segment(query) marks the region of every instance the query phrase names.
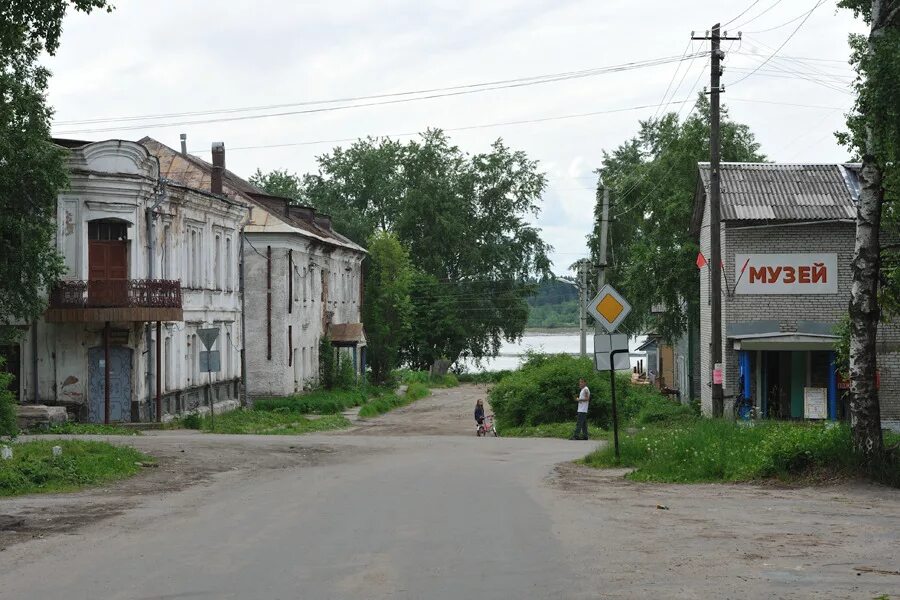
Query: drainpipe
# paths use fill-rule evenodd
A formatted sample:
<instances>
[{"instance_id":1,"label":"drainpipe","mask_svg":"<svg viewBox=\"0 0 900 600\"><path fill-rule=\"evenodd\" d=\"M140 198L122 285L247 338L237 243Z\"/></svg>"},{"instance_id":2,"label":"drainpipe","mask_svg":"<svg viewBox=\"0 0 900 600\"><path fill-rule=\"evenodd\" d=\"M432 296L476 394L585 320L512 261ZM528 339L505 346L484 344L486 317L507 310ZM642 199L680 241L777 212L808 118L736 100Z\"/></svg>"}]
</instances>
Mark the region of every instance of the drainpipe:
<instances>
[{"instance_id":1,"label":"drainpipe","mask_svg":"<svg viewBox=\"0 0 900 600\"><path fill-rule=\"evenodd\" d=\"M242 406L247 406L247 371L245 353L246 328L245 327L246 320L245 303L245 276L244 233L245 225L242 225L240 233L240 251L239 274L239 289L241 308L241 347L240 351L241 371L241 393L240 398Z\"/></svg>"},{"instance_id":2,"label":"drainpipe","mask_svg":"<svg viewBox=\"0 0 900 600\"><path fill-rule=\"evenodd\" d=\"M38 361L38 322L36 319L32 326L32 359L33 377L34 403L39 404L39 384Z\"/></svg>"},{"instance_id":3,"label":"drainpipe","mask_svg":"<svg viewBox=\"0 0 900 600\"><path fill-rule=\"evenodd\" d=\"M154 280L155 242L155 223L154 212L157 207L168 199L167 188L168 181L164 178L158 178L157 196L153 204L145 209L145 217L148 240L148 267L147 271L149 280ZM154 398L155 369L154 354L152 350L152 325L149 321L145 323L145 332L147 364L148 407L152 407ZM132 415L132 419L140 422L140 414ZM162 415L157 414L155 419L160 420ZM161 342L159 336L156 341L158 346Z\"/></svg>"}]
</instances>

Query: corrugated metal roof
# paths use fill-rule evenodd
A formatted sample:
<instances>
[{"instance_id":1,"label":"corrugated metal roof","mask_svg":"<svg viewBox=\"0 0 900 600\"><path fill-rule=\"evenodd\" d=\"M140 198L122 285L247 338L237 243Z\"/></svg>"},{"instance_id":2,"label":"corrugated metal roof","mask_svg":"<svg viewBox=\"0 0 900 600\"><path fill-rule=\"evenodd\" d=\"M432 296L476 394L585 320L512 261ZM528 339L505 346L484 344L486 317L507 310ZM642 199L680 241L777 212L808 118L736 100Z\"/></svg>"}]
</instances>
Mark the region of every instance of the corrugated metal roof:
<instances>
[{"instance_id":1,"label":"corrugated metal roof","mask_svg":"<svg viewBox=\"0 0 900 600\"><path fill-rule=\"evenodd\" d=\"M278 232L299 233L327 243L345 247L360 252L366 252L363 248L332 229L322 227L315 223L306 223L301 220L284 214L284 204L289 199L271 197L255 186L226 169L223 176L224 189L226 196L238 197L243 200L264 208L267 212L264 218L265 223L253 223L247 227L246 232ZM189 154L185 155L150 137L145 137L138 141L159 160L161 176L195 189L210 190L212 165L203 159Z\"/></svg>"},{"instance_id":2,"label":"corrugated metal roof","mask_svg":"<svg viewBox=\"0 0 900 600\"><path fill-rule=\"evenodd\" d=\"M767 163L721 163L721 184L722 220L795 220L802 221L852 219L855 215L855 203L858 196L858 164L789 164ZM704 193L708 195L710 170L709 163L699 163L699 174Z\"/></svg>"}]
</instances>

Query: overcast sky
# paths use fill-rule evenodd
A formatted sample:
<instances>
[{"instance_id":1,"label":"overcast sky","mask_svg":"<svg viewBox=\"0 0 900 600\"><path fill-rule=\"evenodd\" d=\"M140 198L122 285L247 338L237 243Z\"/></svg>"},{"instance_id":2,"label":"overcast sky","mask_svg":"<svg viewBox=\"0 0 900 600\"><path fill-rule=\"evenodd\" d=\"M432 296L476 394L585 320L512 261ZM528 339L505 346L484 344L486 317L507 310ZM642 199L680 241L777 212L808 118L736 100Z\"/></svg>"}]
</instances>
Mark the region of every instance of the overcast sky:
<instances>
[{"instance_id":1,"label":"overcast sky","mask_svg":"<svg viewBox=\"0 0 900 600\"><path fill-rule=\"evenodd\" d=\"M551 181L538 222L553 250L554 270L559 274L586 252L585 237L592 227L595 175L602 153L635 134L639 119L651 118L671 81L669 109L688 114L695 94L709 80L704 58L556 82L397 104L248 120L160 127L159 123L252 115L261 111L207 116L168 117L152 121L64 124L68 121L229 109L402 92L598 68L685 54L709 48L700 41L689 45L692 29L700 34L718 20L745 31L742 42L726 42L725 101L734 119L749 124L769 159L790 162L846 161L847 152L835 143L832 132L843 126L843 114L852 105L847 34L864 28L832 0L826 0L803 22L816 0L677 1L673 0L382 0L378 1L212 0L115 0L115 12L67 16L58 55L47 61L51 69L50 102L56 109L55 133L78 139L139 138L147 134L177 148L181 131L187 134L189 150L207 159L212 141L225 141L228 167L245 178L257 169L285 168L300 173L316 170L315 157L329 150L335 143L307 143L372 135L396 135L437 127L450 129L647 106L651 108L449 132L454 142L469 153L484 151L497 136L538 160ZM777 55L746 80L737 82L787 41ZM95 131L128 124L140 129ZM288 112L316 107L302 106L267 112ZM240 149L275 144L298 144L272 148Z\"/></svg>"}]
</instances>

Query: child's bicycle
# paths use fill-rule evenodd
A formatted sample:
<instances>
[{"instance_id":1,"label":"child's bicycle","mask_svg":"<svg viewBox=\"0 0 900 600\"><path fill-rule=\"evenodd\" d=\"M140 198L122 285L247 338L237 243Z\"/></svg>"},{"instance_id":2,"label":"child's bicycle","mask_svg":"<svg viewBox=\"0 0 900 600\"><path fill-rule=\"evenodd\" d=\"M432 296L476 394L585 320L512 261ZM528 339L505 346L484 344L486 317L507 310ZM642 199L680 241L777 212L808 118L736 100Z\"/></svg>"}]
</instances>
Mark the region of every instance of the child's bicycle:
<instances>
[{"instance_id":1,"label":"child's bicycle","mask_svg":"<svg viewBox=\"0 0 900 600\"><path fill-rule=\"evenodd\" d=\"M494 415L485 415L482 423L477 425L476 434L479 437L486 436L490 434L494 437L500 437L494 425Z\"/></svg>"}]
</instances>

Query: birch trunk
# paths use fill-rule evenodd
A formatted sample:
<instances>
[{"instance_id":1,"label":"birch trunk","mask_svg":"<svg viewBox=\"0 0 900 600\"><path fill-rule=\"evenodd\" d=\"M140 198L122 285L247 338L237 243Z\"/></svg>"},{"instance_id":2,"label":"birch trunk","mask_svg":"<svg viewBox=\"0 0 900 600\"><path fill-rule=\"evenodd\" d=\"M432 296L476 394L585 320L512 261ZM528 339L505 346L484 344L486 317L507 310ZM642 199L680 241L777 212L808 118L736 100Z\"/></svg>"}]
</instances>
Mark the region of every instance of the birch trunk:
<instances>
[{"instance_id":1,"label":"birch trunk","mask_svg":"<svg viewBox=\"0 0 900 600\"><path fill-rule=\"evenodd\" d=\"M880 269L880 229L884 194L881 169L876 159L876 144L873 120L877 121L878 115L868 115L860 176L861 188L857 209L855 249L851 267L852 274L851 297L849 308L850 322L850 341L849 356L851 400L850 404L851 424L854 449L871 462L880 458L883 453L879 398L876 386L877 352L877 328L880 316L878 293ZM883 33L885 3L881 0L873 0L868 50L871 56L875 50L875 40Z\"/></svg>"}]
</instances>

